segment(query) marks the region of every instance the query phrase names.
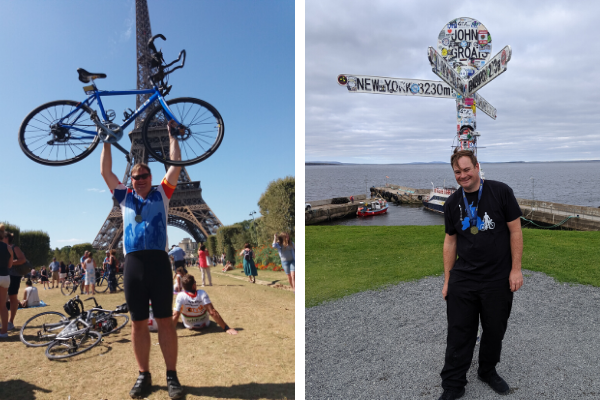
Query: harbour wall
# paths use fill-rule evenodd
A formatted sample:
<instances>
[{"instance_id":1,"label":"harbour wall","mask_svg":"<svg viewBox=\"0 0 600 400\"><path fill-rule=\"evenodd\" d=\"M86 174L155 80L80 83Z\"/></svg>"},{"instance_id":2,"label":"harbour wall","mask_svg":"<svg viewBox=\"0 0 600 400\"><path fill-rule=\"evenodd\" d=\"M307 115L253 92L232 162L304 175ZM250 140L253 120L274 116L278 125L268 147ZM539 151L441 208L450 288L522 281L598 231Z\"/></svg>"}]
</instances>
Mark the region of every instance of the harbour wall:
<instances>
[{"instance_id":1,"label":"harbour wall","mask_svg":"<svg viewBox=\"0 0 600 400\"><path fill-rule=\"evenodd\" d=\"M361 201L366 200L366 195L354 195L354 203L351 202L343 204L332 204L333 199L320 200L314 201L307 201L307 203L311 205L311 210L305 210L305 225L310 225L329 221L336 219L356 216L357 211ZM347 196L348 200L351 196Z\"/></svg>"},{"instance_id":2,"label":"harbour wall","mask_svg":"<svg viewBox=\"0 0 600 400\"><path fill-rule=\"evenodd\" d=\"M600 230L600 208L579 206L535 200L516 198L523 214L522 226L553 227L560 229L566 229L582 231L595 231ZM332 199L323 200L310 202L312 208L311 212L305 212L305 224L310 225L335 219L355 216L360 202L366 199L366 195L356 195L355 203L337 204L331 204ZM374 187L370 188L371 198L381 197L393 203L402 204L421 204L423 199L427 199L432 189L418 189L390 184L383 187Z\"/></svg>"}]
</instances>

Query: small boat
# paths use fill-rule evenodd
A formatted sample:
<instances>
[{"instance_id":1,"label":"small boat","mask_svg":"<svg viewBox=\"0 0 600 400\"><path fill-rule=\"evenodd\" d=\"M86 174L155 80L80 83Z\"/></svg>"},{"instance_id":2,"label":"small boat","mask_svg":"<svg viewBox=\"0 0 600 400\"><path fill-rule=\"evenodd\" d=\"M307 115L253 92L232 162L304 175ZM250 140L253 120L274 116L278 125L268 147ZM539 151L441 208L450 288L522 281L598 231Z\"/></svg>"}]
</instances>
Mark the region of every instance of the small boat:
<instances>
[{"instance_id":1,"label":"small boat","mask_svg":"<svg viewBox=\"0 0 600 400\"><path fill-rule=\"evenodd\" d=\"M386 213L388 209L388 205L386 200L380 199L376 199L369 202L364 202L366 203L360 205L357 212L357 216L366 216L377 215Z\"/></svg>"},{"instance_id":2,"label":"small boat","mask_svg":"<svg viewBox=\"0 0 600 400\"><path fill-rule=\"evenodd\" d=\"M438 188L433 188L428 197L424 198L422 202L425 208L432 211L443 214L444 210L443 208L445 203L449 196L457 190L456 188L440 187L436 187Z\"/></svg>"}]
</instances>

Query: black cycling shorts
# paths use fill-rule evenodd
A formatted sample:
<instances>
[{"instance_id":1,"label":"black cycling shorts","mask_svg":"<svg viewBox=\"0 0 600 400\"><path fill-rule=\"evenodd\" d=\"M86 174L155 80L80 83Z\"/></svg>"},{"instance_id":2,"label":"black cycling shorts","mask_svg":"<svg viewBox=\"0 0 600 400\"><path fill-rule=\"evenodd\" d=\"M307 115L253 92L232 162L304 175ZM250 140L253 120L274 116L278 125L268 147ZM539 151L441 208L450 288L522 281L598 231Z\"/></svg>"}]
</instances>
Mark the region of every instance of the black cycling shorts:
<instances>
[{"instance_id":1,"label":"black cycling shorts","mask_svg":"<svg viewBox=\"0 0 600 400\"><path fill-rule=\"evenodd\" d=\"M18 276L10 275L10 284L8 290L8 294L9 296L18 294L21 282L22 277Z\"/></svg>"},{"instance_id":2,"label":"black cycling shorts","mask_svg":"<svg viewBox=\"0 0 600 400\"><path fill-rule=\"evenodd\" d=\"M173 298L172 275L168 254L162 250L144 250L126 254L124 265L124 287L125 297L130 313L132 321L141 321L149 319L149 302L151 300L154 318L163 318L172 317L172 304Z\"/></svg>"}]
</instances>

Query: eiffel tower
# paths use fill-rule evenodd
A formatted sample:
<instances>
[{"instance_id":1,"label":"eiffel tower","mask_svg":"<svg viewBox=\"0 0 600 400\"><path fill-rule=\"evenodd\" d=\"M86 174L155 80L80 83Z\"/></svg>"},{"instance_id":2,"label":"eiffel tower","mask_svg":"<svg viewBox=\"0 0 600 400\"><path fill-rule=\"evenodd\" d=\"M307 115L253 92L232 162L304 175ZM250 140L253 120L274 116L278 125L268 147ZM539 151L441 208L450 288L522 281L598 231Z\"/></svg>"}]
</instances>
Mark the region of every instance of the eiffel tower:
<instances>
[{"instance_id":1,"label":"eiffel tower","mask_svg":"<svg viewBox=\"0 0 600 400\"><path fill-rule=\"evenodd\" d=\"M182 167L177 186L169 203L168 225L177 227L187 232L198 243L206 242L208 236L214 234L222 224L203 199L200 181L192 181L189 176L185 167ZM150 73L150 54L147 44L152 35L151 30L148 8L146 0L136 0L136 43L137 65L137 89L148 89ZM107 250L115 248L122 249L123 223L121 210L118 204L114 201L113 207L92 244L95 249L102 250ZM147 153L141 137L141 131L145 117L151 110L150 106L146 111L137 117L134 130L128 134L132 143L124 176L122 183L131 188L131 167L137 163L147 163L155 161ZM168 140L168 133L166 127L153 129L152 136ZM151 96L147 95L137 95L135 104L138 108Z\"/></svg>"}]
</instances>

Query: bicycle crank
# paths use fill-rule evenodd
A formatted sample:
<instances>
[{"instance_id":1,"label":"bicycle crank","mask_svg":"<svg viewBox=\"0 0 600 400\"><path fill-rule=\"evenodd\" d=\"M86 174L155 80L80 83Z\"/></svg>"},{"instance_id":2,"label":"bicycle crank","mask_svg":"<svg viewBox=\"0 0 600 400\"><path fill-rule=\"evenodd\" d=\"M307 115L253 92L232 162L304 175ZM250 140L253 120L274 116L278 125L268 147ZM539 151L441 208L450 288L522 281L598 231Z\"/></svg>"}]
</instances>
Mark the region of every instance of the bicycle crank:
<instances>
[{"instance_id":1,"label":"bicycle crank","mask_svg":"<svg viewBox=\"0 0 600 400\"><path fill-rule=\"evenodd\" d=\"M117 143L121 139L123 135L123 131L119 125L111 122L105 122L105 124L102 123L99 118L95 109L91 114L91 119L97 127L97 132L101 140L113 144Z\"/></svg>"}]
</instances>

